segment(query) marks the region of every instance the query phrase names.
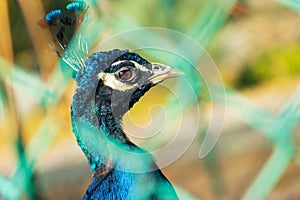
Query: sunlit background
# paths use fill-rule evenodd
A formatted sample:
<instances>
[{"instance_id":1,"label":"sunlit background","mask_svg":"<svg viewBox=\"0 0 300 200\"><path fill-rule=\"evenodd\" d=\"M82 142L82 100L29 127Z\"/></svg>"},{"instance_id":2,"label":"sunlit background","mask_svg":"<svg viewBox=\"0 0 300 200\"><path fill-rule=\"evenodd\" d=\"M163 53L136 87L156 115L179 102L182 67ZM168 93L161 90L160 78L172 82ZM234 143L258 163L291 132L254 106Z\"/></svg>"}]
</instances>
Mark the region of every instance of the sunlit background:
<instances>
[{"instance_id":1,"label":"sunlit background","mask_svg":"<svg viewBox=\"0 0 300 200\"><path fill-rule=\"evenodd\" d=\"M151 27L160 27L175 30L187 35L204 47L220 71L226 90L226 114L222 133L215 147L205 158L199 159L199 151L206 133L212 108L225 102L213 102L208 96L206 88L197 82L191 82L198 97L199 104L195 105L187 100L182 117L187 118L193 115L195 108L199 108L201 115L199 129L193 143L178 160L163 169L164 173L186 198L207 199L243 199L252 200L256 199L285 200L300 199L300 137L299 133L300 109L300 15L300 2L291 0L240 1L230 0L221 1L197 0L153 0L145 1L135 0L127 1L89 0L93 19L87 25L86 32L91 49L103 41L116 34L136 28ZM81 199L91 178L91 172L84 156L77 144L71 128L70 107L75 86L70 71L59 65L59 59L56 54L49 46L54 44L50 31L39 27L37 23L49 10L62 9L71 1L2 0L0 4L0 120L0 193L4 199ZM156 129L151 124L172 96L172 89L180 92L177 80L169 80L170 89L159 85L145 95L127 116L124 121L126 130L136 130L133 126ZM143 56L150 60L174 64L176 68L179 61L165 60L168 56L159 58L153 54L144 52ZM162 138L156 138L153 142L136 141L147 150L163 144ZM169 41L164 35L150 39L164 41ZM192 80L192 72L187 71L186 76ZM166 106L164 112L178 107ZM172 133L168 135L171 140Z\"/></svg>"}]
</instances>

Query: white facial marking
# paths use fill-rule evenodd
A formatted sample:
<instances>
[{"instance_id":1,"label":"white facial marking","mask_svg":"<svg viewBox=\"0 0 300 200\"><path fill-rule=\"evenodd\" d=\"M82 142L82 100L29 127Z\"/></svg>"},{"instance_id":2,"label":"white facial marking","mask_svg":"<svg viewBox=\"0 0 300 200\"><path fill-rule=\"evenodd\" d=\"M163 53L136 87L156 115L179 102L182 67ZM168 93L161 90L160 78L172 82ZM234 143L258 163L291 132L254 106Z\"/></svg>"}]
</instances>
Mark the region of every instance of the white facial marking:
<instances>
[{"instance_id":1,"label":"white facial marking","mask_svg":"<svg viewBox=\"0 0 300 200\"><path fill-rule=\"evenodd\" d=\"M146 71L144 72L151 71L149 69L144 66L139 64L139 63L132 61L130 61L134 63L136 67L142 71Z\"/></svg>"},{"instance_id":2,"label":"white facial marking","mask_svg":"<svg viewBox=\"0 0 300 200\"><path fill-rule=\"evenodd\" d=\"M121 61L117 61L111 64L111 66L114 66L124 62L128 62L130 60L119 60Z\"/></svg>"},{"instance_id":3,"label":"white facial marking","mask_svg":"<svg viewBox=\"0 0 300 200\"><path fill-rule=\"evenodd\" d=\"M114 66L120 64L120 63L129 62L133 63L136 68L142 71L151 71L145 67L146 66L141 65L138 63L134 61L130 60L121 60L116 62L115 62L111 65Z\"/></svg>"},{"instance_id":4,"label":"white facial marking","mask_svg":"<svg viewBox=\"0 0 300 200\"><path fill-rule=\"evenodd\" d=\"M138 86L138 84L137 83L133 84L127 84L120 81L116 79L114 73L104 73L102 72L98 74L98 79L103 81L104 85L105 85L115 90L125 91L131 89L132 89Z\"/></svg>"}]
</instances>

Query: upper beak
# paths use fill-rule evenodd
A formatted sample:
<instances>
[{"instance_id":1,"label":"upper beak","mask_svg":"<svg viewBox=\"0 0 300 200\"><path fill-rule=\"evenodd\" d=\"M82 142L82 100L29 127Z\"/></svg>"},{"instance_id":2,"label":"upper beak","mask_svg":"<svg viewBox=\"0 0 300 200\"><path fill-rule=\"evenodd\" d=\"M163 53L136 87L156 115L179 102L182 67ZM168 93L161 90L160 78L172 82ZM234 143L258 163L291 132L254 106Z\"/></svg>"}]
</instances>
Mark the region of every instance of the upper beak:
<instances>
[{"instance_id":1,"label":"upper beak","mask_svg":"<svg viewBox=\"0 0 300 200\"><path fill-rule=\"evenodd\" d=\"M175 77L178 76L184 75L184 73L178 70L172 69L171 67L158 63L150 63L152 64L152 68L153 74L154 75L150 76L148 80L150 81L154 84L156 84L165 80L169 78Z\"/></svg>"}]
</instances>

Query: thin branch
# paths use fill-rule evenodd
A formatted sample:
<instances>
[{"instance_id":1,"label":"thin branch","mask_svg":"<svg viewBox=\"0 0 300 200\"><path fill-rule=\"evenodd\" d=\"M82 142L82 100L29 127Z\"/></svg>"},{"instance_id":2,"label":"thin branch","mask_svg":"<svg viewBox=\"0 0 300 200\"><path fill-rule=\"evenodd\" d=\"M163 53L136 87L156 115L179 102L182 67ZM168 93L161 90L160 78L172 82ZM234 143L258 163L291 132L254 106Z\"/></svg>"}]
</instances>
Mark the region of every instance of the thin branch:
<instances>
[{"instance_id":1,"label":"thin branch","mask_svg":"<svg viewBox=\"0 0 300 200\"><path fill-rule=\"evenodd\" d=\"M50 31L46 29L39 29L37 25L38 20L45 16L41 2L42 1L30 0L25 1L21 0L17 0L24 16L26 25L33 45L36 57L40 67L42 78L46 80L56 64L58 59L56 55L49 53L49 48L48 44L52 42L53 40L51 36Z\"/></svg>"},{"instance_id":2,"label":"thin branch","mask_svg":"<svg viewBox=\"0 0 300 200\"><path fill-rule=\"evenodd\" d=\"M6 0L3 0L0 5L0 25L1 29L0 40L0 56L12 63L13 61L13 51L11 37L10 27L8 11L8 5Z\"/></svg>"}]
</instances>

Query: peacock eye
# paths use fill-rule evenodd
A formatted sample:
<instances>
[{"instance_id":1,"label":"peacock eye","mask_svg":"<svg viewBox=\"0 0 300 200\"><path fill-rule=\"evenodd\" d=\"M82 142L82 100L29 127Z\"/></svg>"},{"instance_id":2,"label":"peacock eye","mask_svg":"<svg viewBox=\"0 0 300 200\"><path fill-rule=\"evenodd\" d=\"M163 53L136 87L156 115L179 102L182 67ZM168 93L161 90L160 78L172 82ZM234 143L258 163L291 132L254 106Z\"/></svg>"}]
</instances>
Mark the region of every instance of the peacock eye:
<instances>
[{"instance_id":1,"label":"peacock eye","mask_svg":"<svg viewBox=\"0 0 300 200\"><path fill-rule=\"evenodd\" d=\"M135 72L134 68L130 67L123 67L119 70L118 70L116 74L118 79L122 80L123 81L130 81L134 78L135 74Z\"/></svg>"}]
</instances>

